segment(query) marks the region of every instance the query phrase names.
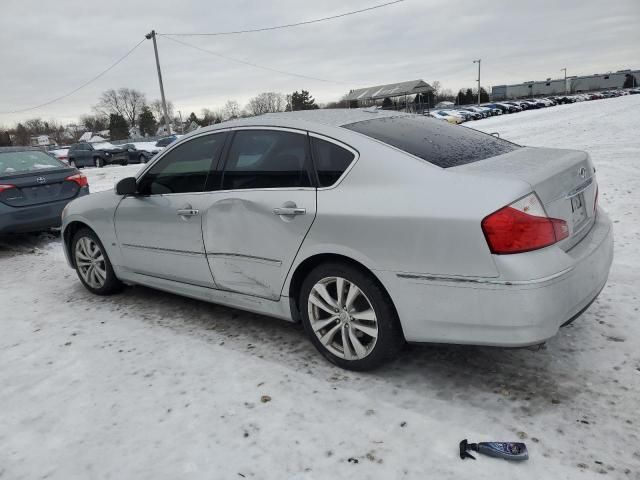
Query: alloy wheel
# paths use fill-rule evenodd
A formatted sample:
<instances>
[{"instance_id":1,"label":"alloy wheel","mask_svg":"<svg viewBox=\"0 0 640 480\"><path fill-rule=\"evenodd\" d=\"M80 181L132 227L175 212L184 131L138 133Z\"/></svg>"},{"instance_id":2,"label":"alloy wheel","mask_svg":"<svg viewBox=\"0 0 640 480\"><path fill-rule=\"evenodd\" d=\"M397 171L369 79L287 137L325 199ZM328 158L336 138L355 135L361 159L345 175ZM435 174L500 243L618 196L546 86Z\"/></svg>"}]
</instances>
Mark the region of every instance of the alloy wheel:
<instances>
[{"instance_id":1,"label":"alloy wheel","mask_svg":"<svg viewBox=\"0 0 640 480\"><path fill-rule=\"evenodd\" d=\"M371 303L362 290L354 283L342 277L326 277L317 282L311 290L308 299L308 314L312 330L325 348L333 354L346 360L359 360L364 358L374 349L378 336L378 323L375 311Z\"/></svg>"},{"instance_id":2,"label":"alloy wheel","mask_svg":"<svg viewBox=\"0 0 640 480\"><path fill-rule=\"evenodd\" d=\"M91 238L84 236L76 241L75 252L75 262L79 273L84 281L91 287L95 289L99 289L103 287L106 281L107 273L104 254L98 244Z\"/></svg>"}]
</instances>

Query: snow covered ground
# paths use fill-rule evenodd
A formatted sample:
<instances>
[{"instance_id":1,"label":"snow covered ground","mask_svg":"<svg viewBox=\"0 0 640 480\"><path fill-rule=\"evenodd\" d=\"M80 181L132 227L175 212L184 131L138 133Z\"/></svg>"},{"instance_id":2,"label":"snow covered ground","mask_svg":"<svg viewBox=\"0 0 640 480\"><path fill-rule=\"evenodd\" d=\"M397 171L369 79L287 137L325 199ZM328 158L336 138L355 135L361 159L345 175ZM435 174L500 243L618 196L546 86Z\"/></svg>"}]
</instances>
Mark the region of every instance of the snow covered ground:
<instances>
[{"instance_id":1,"label":"snow covered ground","mask_svg":"<svg viewBox=\"0 0 640 480\"><path fill-rule=\"evenodd\" d=\"M376 372L364 374L343 371L326 363L314 350L298 326L139 287L107 299L90 295L64 262L59 239L51 234L0 240L0 479L220 479L243 478L266 479L459 479L577 479L596 478L640 479L640 134L640 95L562 106L487 119L467 124L523 144L590 150L598 172L601 204L615 221L615 259L609 283L593 307L540 350L438 346L410 347L396 362ZM460 461L457 443L465 437L472 441L525 439L531 460L518 464L488 458ZM134 174L141 165L86 170L93 191L111 188L117 179Z\"/></svg>"}]
</instances>

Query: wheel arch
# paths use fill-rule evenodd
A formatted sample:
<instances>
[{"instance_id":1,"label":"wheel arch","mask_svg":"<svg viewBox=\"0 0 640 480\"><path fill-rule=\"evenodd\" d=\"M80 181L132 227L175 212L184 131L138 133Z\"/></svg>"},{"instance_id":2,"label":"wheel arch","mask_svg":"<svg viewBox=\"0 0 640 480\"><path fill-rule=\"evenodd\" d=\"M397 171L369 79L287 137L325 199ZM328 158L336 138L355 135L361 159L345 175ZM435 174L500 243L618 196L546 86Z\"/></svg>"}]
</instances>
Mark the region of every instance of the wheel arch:
<instances>
[{"instance_id":1,"label":"wheel arch","mask_svg":"<svg viewBox=\"0 0 640 480\"><path fill-rule=\"evenodd\" d=\"M324 263L344 263L356 268L366 274L371 276L382 289L395 312L399 323L401 324L396 306L388 290L372 269L369 268L359 261L345 255L330 253L319 253L310 256L298 264L292 274L289 282L287 291L289 298L292 319L296 322L300 322L300 314L299 297L302 284L307 275L317 266Z\"/></svg>"},{"instance_id":2,"label":"wheel arch","mask_svg":"<svg viewBox=\"0 0 640 480\"><path fill-rule=\"evenodd\" d=\"M82 228L87 228L95 233L95 230L85 222L78 220L74 220L65 226L63 233L63 245L67 254L67 257L72 266L75 268L75 261L71 251L71 243L75 234Z\"/></svg>"}]
</instances>

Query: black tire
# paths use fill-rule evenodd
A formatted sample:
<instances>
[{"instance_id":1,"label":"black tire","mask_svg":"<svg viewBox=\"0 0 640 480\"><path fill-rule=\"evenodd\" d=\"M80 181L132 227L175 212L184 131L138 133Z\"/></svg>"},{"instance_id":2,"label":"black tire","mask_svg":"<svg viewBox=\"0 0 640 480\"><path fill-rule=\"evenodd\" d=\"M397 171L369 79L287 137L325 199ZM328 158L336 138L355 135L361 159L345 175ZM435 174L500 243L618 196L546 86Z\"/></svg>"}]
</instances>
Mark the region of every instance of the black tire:
<instances>
[{"instance_id":1,"label":"black tire","mask_svg":"<svg viewBox=\"0 0 640 480\"><path fill-rule=\"evenodd\" d=\"M102 243L94 231L88 228L81 228L74 235L71 242L70 254L73 259L74 266L76 267L76 271L81 282L89 291L97 295L109 295L121 291L124 286L116 276L113 269L110 261ZM77 264L76 251L76 247L79 241L85 237L89 239L97 245L101 252L104 260L104 269L106 272L106 277L104 283L100 288L96 288L88 283L82 275Z\"/></svg>"},{"instance_id":2,"label":"black tire","mask_svg":"<svg viewBox=\"0 0 640 480\"><path fill-rule=\"evenodd\" d=\"M81 167L78 167L75 161L76 160L70 160L69 162L69 166L73 168L79 169Z\"/></svg>"},{"instance_id":3,"label":"black tire","mask_svg":"<svg viewBox=\"0 0 640 480\"><path fill-rule=\"evenodd\" d=\"M332 263L320 264L310 272L302 283L299 299L300 316L305 330L312 343L321 354L331 362L342 368L357 371L365 371L374 369L395 358L405 344L403 333L395 309L389 296L377 280L369 273L347 263ZM314 286L322 280L332 277L341 277L359 288L375 313L377 324L377 339L364 358L346 359L333 353L324 346L314 331L309 316L308 299Z\"/></svg>"},{"instance_id":4,"label":"black tire","mask_svg":"<svg viewBox=\"0 0 640 480\"><path fill-rule=\"evenodd\" d=\"M97 157L95 158L94 159L94 165L98 168L103 168L105 164L105 162L102 158L98 157Z\"/></svg>"},{"instance_id":5,"label":"black tire","mask_svg":"<svg viewBox=\"0 0 640 480\"><path fill-rule=\"evenodd\" d=\"M142 154L138 156L139 163L143 164L147 161L145 156Z\"/></svg>"}]
</instances>

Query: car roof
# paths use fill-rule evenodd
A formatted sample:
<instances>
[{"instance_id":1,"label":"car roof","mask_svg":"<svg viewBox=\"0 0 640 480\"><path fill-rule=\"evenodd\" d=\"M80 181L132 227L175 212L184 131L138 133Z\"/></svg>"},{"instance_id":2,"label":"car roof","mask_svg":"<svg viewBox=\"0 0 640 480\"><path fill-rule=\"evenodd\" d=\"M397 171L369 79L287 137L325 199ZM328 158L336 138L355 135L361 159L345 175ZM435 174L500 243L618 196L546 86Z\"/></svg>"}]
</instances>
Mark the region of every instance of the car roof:
<instances>
[{"instance_id":1,"label":"car roof","mask_svg":"<svg viewBox=\"0 0 640 480\"><path fill-rule=\"evenodd\" d=\"M379 118L387 118L411 115L403 112L388 111L377 109L364 108L362 109L326 109L299 111L292 112L270 113L254 117L232 120L197 130L196 132L202 133L208 131L237 127L248 126L273 126L299 128L301 122L308 124L318 124L328 126L339 127L358 122Z\"/></svg>"}]
</instances>

